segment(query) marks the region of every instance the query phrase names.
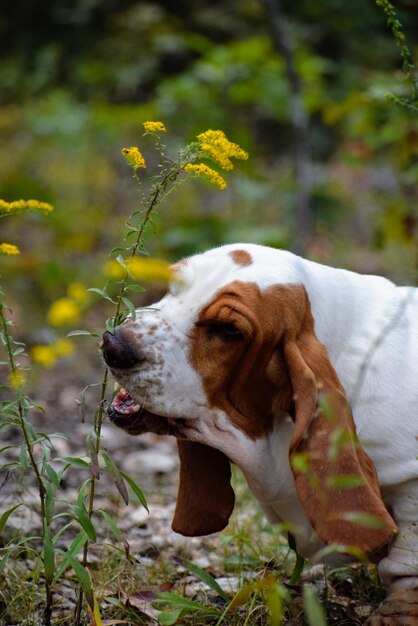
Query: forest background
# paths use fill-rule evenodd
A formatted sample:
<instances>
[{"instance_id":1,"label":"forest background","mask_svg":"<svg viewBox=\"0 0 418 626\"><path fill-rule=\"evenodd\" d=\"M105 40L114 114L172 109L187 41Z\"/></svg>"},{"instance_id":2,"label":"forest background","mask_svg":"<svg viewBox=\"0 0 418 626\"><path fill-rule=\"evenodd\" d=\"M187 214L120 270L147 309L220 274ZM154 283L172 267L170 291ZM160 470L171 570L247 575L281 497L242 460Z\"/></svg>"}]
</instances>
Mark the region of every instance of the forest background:
<instances>
[{"instance_id":1,"label":"forest background","mask_svg":"<svg viewBox=\"0 0 418 626\"><path fill-rule=\"evenodd\" d=\"M136 193L120 155L121 147L139 142L142 120L161 119L169 130L172 144L187 141L206 128L219 128L250 153L250 160L232 177L226 193L188 186L174 195L158 220L156 236L149 239L150 251L169 260L225 242L245 241L297 249L311 258L365 272L380 272L403 281L414 282L417 263L415 239L417 214L418 137L417 116L388 99L388 94L406 97L409 87L402 72L402 59L382 9L370 0L281 2L281 27L288 33L287 59L278 47L268 7L278 3L253 1L135 2L128 0L31 1L19 0L2 6L0 25L0 196L6 200L32 197L53 203L55 210L49 217L23 223L19 218L3 221L5 241L18 232L22 255L6 263L1 272L10 280L14 297L35 313L60 296L68 283L75 280L92 285L103 262L103 251L111 248L124 228L122 216L133 203ZM418 8L414 0L401 0L395 5L412 51L417 44ZM301 102L300 120L295 131L295 91ZM309 197L307 208L300 208L301 183Z\"/></svg>"},{"instance_id":2,"label":"forest background","mask_svg":"<svg viewBox=\"0 0 418 626\"><path fill-rule=\"evenodd\" d=\"M251 0L136 2L132 0L16 0L2 5L0 17L0 197L7 201L30 197L52 203L55 211L46 215L17 216L1 221L1 240L18 244L21 255L1 258L1 278L19 335L25 342L36 366L30 380L37 401L47 408L55 430L73 430L67 421L75 412L74 396L93 380L100 363L95 346L85 347L75 338L53 354L44 349L59 343L74 326L100 332L112 307L85 289L104 285L108 269L108 251L123 240L125 219L137 202L137 191L121 154L123 146L140 145L151 171L158 165L146 140L141 140L143 120L162 120L169 131L164 139L172 153L205 129L221 129L251 155L228 177L228 188L222 192L199 181L180 187L161 207L146 232L146 246L152 255L170 262L215 245L243 241L288 248L315 260L362 272L383 274L402 283L417 284L418 172L418 123L416 83L381 6L371 0L301 0L297 1ZM414 59L417 44L418 6L414 0L398 0L394 5ZM160 287L152 283L145 293L131 297L137 306L155 299ZM41 413L37 419L47 431L51 424ZM56 307L65 300L68 309Z\"/></svg>"}]
</instances>

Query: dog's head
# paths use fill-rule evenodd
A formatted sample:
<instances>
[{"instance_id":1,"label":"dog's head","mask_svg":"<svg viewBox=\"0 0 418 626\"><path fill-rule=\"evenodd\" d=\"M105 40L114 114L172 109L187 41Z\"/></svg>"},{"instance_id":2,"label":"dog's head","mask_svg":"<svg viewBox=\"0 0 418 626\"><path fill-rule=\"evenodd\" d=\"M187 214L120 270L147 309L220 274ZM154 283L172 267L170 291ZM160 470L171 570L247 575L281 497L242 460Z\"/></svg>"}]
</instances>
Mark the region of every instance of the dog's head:
<instances>
[{"instance_id":1,"label":"dog's head","mask_svg":"<svg viewBox=\"0 0 418 626\"><path fill-rule=\"evenodd\" d=\"M371 554L393 537L395 525L381 501L374 466L358 442L350 408L347 403L344 390L330 362L326 348L317 338L309 299L304 286L302 260L284 251L276 252L256 246L225 246L176 264L177 279L169 293L155 305L137 311L135 320L128 320L112 334L104 334L104 358L123 389L117 395L109 411L112 421L134 435L149 431L177 436L181 464L179 490L173 528L186 535L206 534L222 529L227 523L234 504L234 496L230 483L230 460L245 468L250 475L257 441L268 439L276 421L289 415L295 424L288 453L296 490L305 512L316 532L324 542L354 545ZM366 514L375 521L374 527L361 526L355 516Z\"/></svg>"}]
</instances>

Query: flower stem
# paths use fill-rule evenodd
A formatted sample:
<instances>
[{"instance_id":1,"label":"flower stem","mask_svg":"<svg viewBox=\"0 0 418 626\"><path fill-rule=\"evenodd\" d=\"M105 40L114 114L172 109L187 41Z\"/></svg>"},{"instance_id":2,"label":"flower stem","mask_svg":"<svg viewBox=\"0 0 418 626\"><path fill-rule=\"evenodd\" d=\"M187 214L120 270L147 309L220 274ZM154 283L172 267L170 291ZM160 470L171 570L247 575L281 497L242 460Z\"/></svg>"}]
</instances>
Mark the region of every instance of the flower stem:
<instances>
[{"instance_id":1,"label":"flower stem","mask_svg":"<svg viewBox=\"0 0 418 626\"><path fill-rule=\"evenodd\" d=\"M181 168L172 165L163 177L160 183L157 183L150 193L149 198L149 205L138 229L136 239L132 247L130 257L131 259L135 257L142 243L143 234L153 212L161 199L161 194L164 194L170 181L175 181ZM109 372L108 368L105 367L101 384L101 392L94 423L94 429L96 437L95 442L95 449L96 455L99 453L101 445L101 433ZM128 277L128 271L126 268L121 283L119 293L116 298L116 307L112 325L113 330L120 324L120 313ZM88 510L89 517L93 515L95 493L96 477L92 475L90 483ZM83 599L83 591L80 586L75 611L75 626L80 626L81 615ZM84 567L87 565L89 545L88 540L84 545L82 563ZM138 185L141 185L135 172L134 177Z\"/></svg>"}]
</instances>

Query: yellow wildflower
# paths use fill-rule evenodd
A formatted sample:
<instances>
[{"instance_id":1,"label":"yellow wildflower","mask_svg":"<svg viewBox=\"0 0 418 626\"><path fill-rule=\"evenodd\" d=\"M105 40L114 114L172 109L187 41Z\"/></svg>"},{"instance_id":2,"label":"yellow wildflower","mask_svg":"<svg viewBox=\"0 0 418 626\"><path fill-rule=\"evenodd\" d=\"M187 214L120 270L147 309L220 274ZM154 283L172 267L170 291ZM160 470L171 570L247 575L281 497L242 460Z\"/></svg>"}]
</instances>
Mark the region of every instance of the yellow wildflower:
<instances>
[{"instance_id":1,"label":"yellow wildflower","mask_svg":"<svg viewBox=\"0 0 418 626\"><path fill-rule=\"evenodd\" d=\"M33 360L42 366L48 368L52 367L56 362L57 356L54 350L51 346L45 345L34 345L31 350L30 354Z\"/></svg>"},{"instance_id":2,"label":"yellow wildflower","mask_svg":"<svg viewBox=\"0 0 418 626\"><path fill-rule=\"evenodd\" d=\"M130 166L134 169L142 168L146 167L145 161L143 156L137 147L132 147L128 148L122 148L121 152Z\"/></svg>"},{"instance_id":3,"label":"yellow wildflower","mask_svg":"<svg viewBox=\"0 0 418 626\"><path fill-rule=\"evenodd\" d=\"M147 121L143 123L144 130L148 133L151 133L166 132L166 130L165 126L162 122L158 121Z\"/></svg>"},{"instance_id":4,"label":"yellow wildflower","mask_svg":"<svg viewBox=\"0 0 418 626\"><path fill-rule=\"evenodd\" d=\"M160 281L166 283L170 282L174 277L175 274L172 268L165 262L159 259L155 259L146 257L134 257L126 262L129 275L133 278L137 280Z\"/></svg>"},{"instance_id":5,"label":"yellow wildflower","mask_svg":"<svg viewBox=\"0 0 418 626\"><path fill-rule=\"evenodd\" d=\"M8 202L0 198L0 217L2 216L15 214L30 211L32 211L48 213L53 210L53 206L51 204L32 199L26 200L21 199L19 200Z\"/></svg>"},{"instance_id":6,"label":"yellow wildflower","mask_svg":"<svg viewBox=\"0 0 418 626\"><path fill-rule=\"evenodd\" d=\"M60 358L64 358L70 356L74 351L74 345L69 339L63 338L65 339L59 339L48 345L41 344L33 346L30 352L32 359L43 367L49 368L55 365L56 361Z\"/></svg>"},{"instance_id":7,"label":"yellow wildflower","mask_svg":"<svg viewBox=\"0 0 418 626\"><path fill-rule=\"evenodd\" d=\"M0 254L9 255L18 255L20 252L17 246L7 243L4 243L0 244Z\"/></svg>"},{"instance_id":8,"label":"yellow wildflower","mask_svg":"<svg viewBox=\"0 0 418 626\"><path fill-rule=\"evenodd\" d=\"M80 317L80 309L77 303L69 297L62 297L52 303L47 316L49 323L54 326L68 325L78 321Z\"/></svg>"},{"instance_id":9,"label":"yellow wildflower","mask_svg":"<svg viewBox=\"0 0 418 626\"><path fill-rule=\"evenodd\" d=\"M207 156L217 163L224 170L228 171L233 169L233 164L232 162L225 152L220 149L214 145L205 142L200 144L200 149L204 156Z\"/></svg>"},{"instance_id":10,"label":"yellow wildflower","mask_svg":"<svg viewBox=\"0 0 418 626\"><path fill-rule=\"evenodd\" d=\"M22 370L16 369L10 373L9 378L9 386L15 389L21 389L24 385L26 380L26 376L24 372Z\"/></svg>"},{"instance_id":11,"label":"yellow wildflower","mask_svg":"<svg viewBox=\"0 0 418 626\"><path fill-rule=\"evenodd\" d=\"M90 295L86 287L82 283L78 282L73 282L69 284L67 291L68 296L80 305L82 306L86 305L89 301Z\"/></svg>"},{"instance_id":12,"label":"yellow wildflower","mask_svg":"<svg viewBox=\"0 0 418 626\"><path fill-rule=\"evenodd\" d=\"M125 270L120 264L120 263L113 258L106 263L104 267L104 271L105 275L114 280L119 280L123 278L125 274Z\"/></svg>"},{"instance_id":13,"label":"yellow wildflower","mask_svg":"<svg viewBox=\"0 0 418 626\"><path fill-rule=\"evenodd\" d=\"M74 353L74 345L72 341L66 338L62 338L64 339L59 339L54 342L51 346L54 353L57 357L63 357L61 358L67 357Z\"/></svg>"},{"instance_id":14,"label":"yellow wildflower","mask_svg":"<svg viewBox=\"0 0 418 626\"><path fill-rule=\"evenodd\" d=\"M185 165L183 169L187 172L203 178L216 185L221 189L225 189L227 186L225 179L217 172L203 163L197 164L190 163Z\"/></svg>"},{"instance_id":15,"label":"yellow wildflower","mask_svg":"<svg viewBox=\"0 0 418 626\"><path fill-rule=\"evenodd\" d=\"M242 149L239 145L228 140L224 132L220 130L208 130L196 136L199 142L199 147L202 153L217 162L223 169L228 170L233 169L233 164L230 158L235 158L244 160L248 159L248 153Z\"/></svg>"}]
</instances>

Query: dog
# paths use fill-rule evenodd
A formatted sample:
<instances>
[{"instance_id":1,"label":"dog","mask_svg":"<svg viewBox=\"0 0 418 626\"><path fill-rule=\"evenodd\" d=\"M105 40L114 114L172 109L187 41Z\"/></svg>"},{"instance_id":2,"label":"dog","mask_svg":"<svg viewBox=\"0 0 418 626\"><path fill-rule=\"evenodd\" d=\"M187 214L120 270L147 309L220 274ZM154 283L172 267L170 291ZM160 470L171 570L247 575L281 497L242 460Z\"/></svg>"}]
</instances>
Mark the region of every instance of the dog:
<instances>
[{"instance_id":1,"label":"dog","mask_svg":"<svg viewBox=\"0 0 418 626\"><path fill-rule=\"evenodd\" d=\"M103 337L103 355L121 389L109 409L110 420L133 435L149 431L176 436L180 460L179 489L172 529L187 536L205 535L224 529L235 504L230 479L230 462L241 468L251 490L270 521L291 523L298 552L308 559L324 546L337 545L337 552L358 552L378 561L378 572L388 587L387 598L366 622L368 626L418 626L418 289L397 286L383 277L364 275L315 263L283 250L249 244L225 245L184 260L173 266L176 278L165 296L151 307L137 310L135 319L131 318Z\"/></svg>"}]
</instances>

